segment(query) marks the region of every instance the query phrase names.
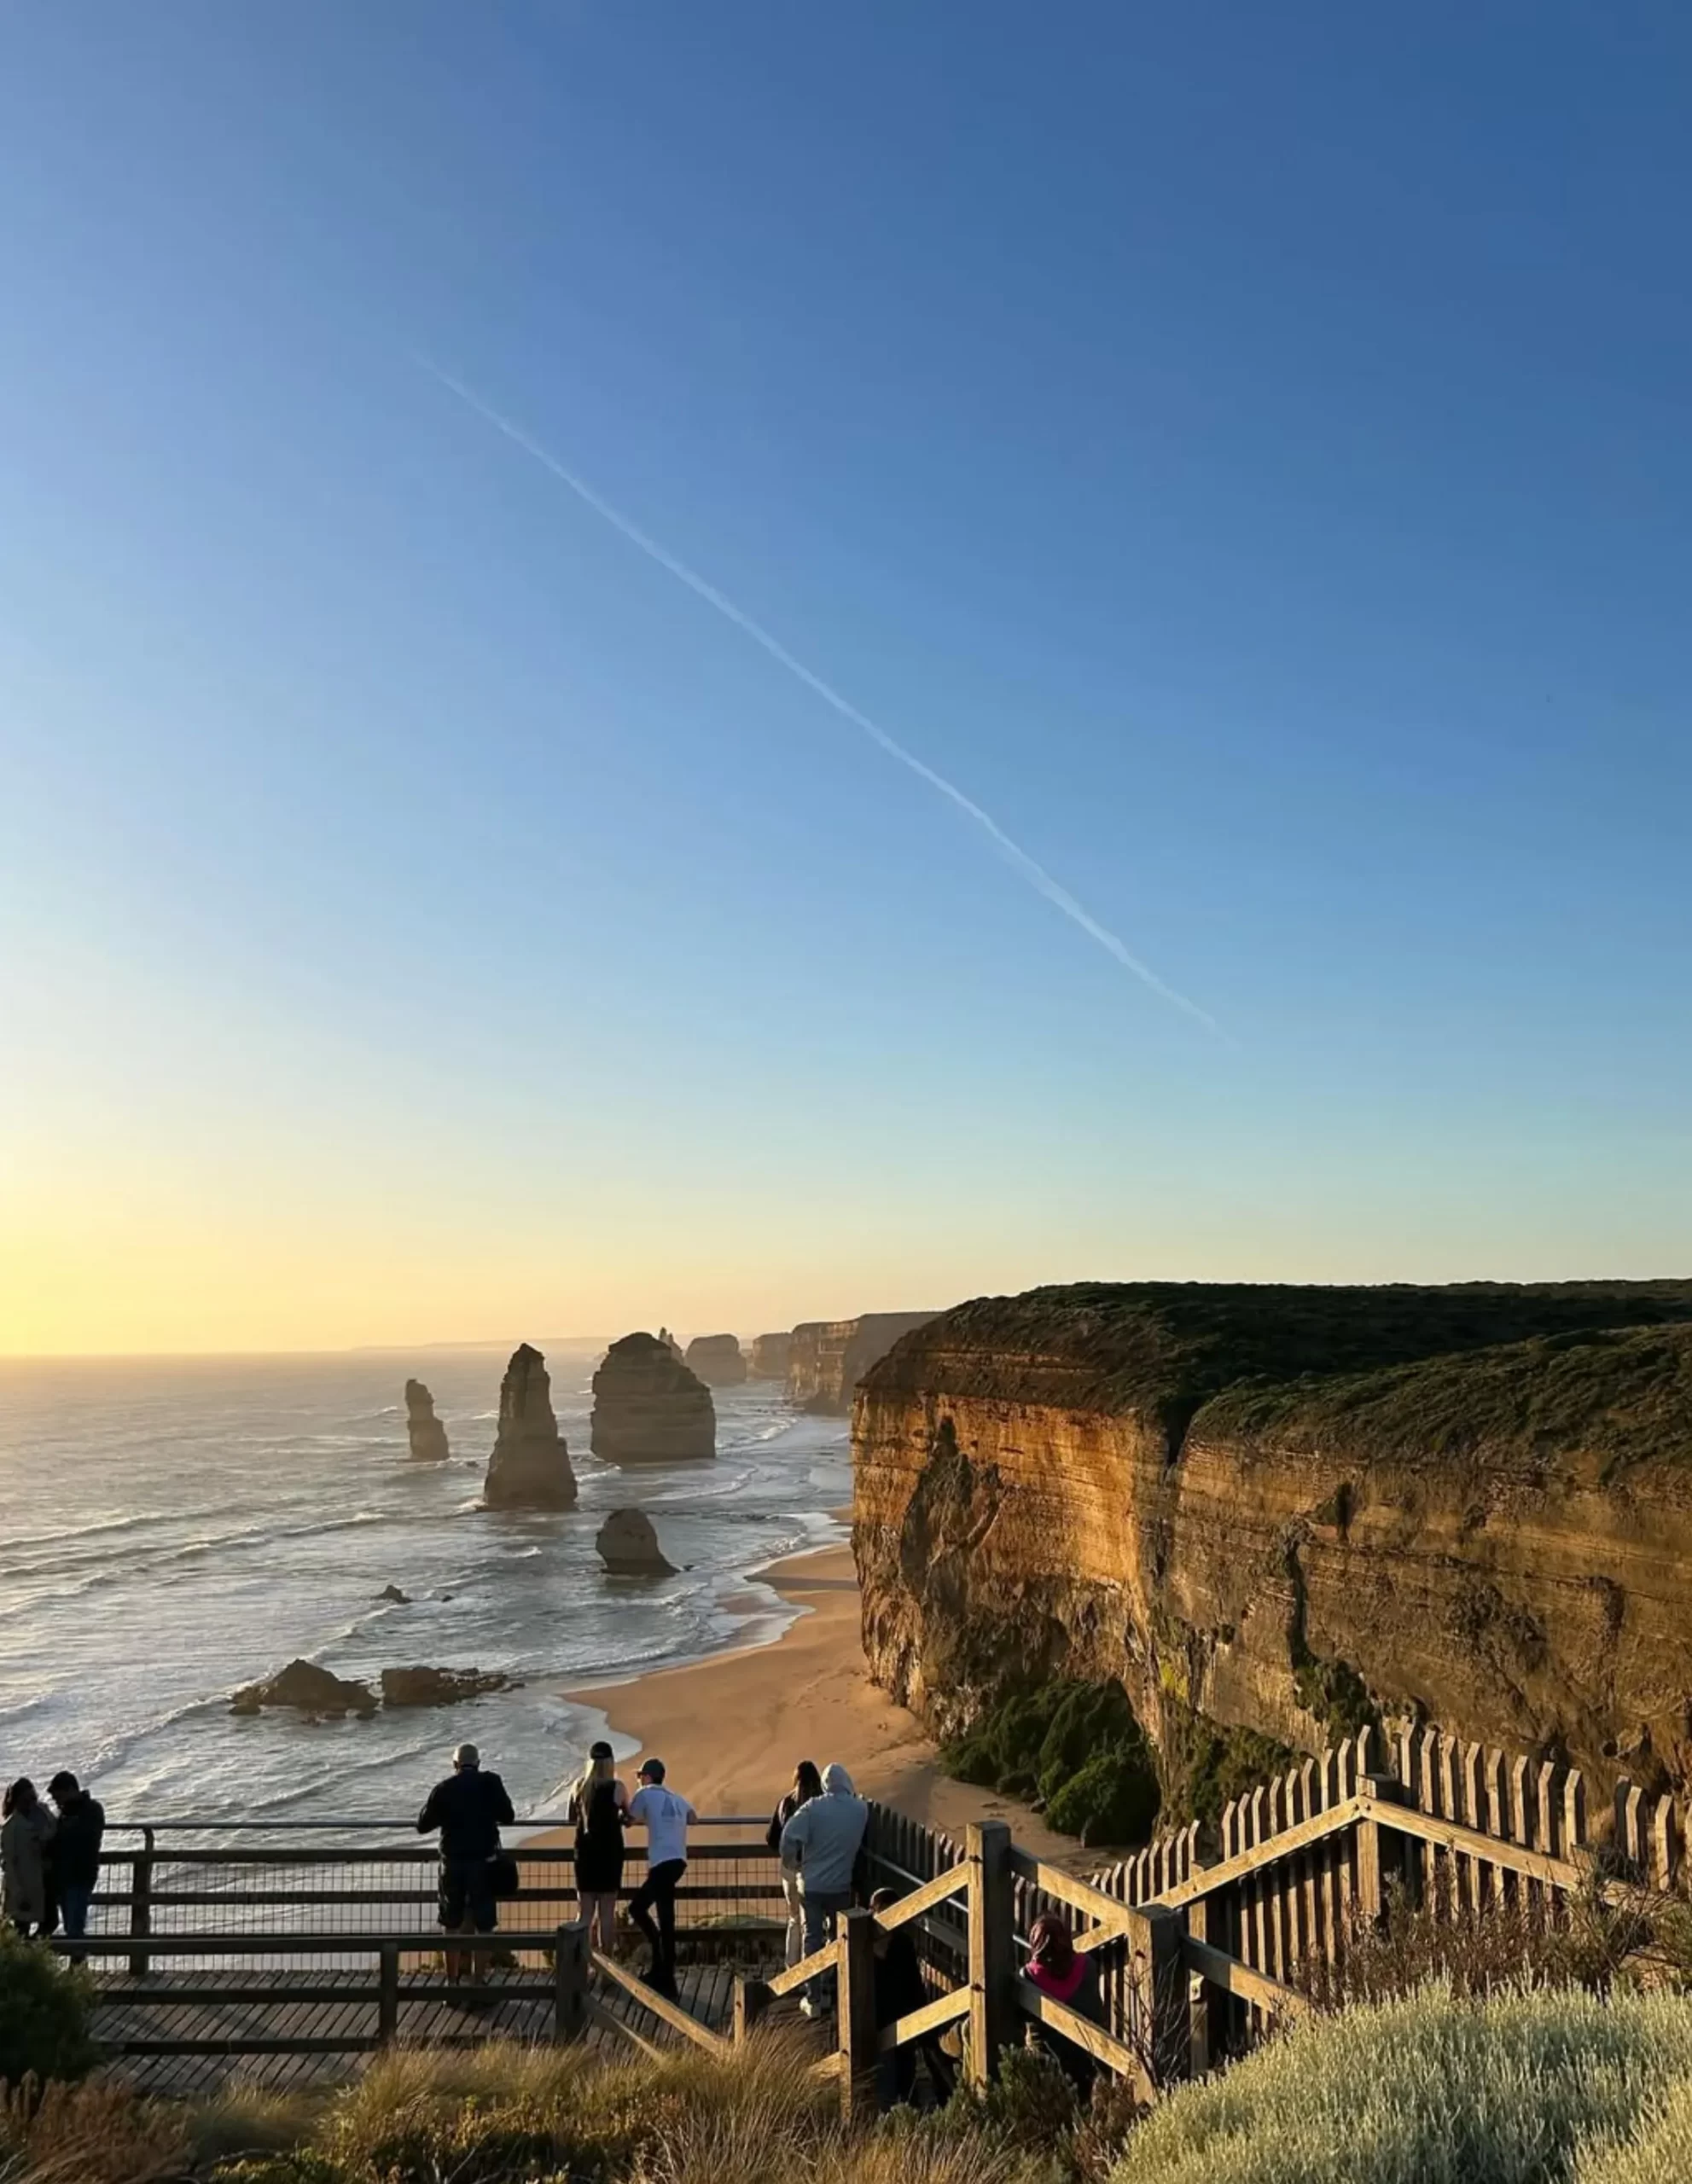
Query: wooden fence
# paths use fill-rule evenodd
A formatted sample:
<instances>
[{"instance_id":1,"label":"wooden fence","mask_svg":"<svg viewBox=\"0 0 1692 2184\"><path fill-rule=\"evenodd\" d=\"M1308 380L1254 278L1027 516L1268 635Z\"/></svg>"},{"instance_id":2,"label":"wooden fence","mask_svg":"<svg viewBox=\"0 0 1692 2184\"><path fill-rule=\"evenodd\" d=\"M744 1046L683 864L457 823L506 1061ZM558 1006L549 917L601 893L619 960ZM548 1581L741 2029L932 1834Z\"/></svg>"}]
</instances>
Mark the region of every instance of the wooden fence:
<instances>
[{"instance_id":1,"label":"wooden fence","mask_svg":"<svg viewBox=\"0 0 1692 2184\"><path fill-rule=\"evenodd\" d=\"M871 1806L861 1892L890 1886L900 1899L890 1910L843 1914L835 1938L798 1966L739 1981L730 2023L712 2024L654 1995L623 1965L587 1951L575 1918L568 1850L519 1850L524 1879L513 1933L504 1936L549 1997L553 2036L570 2036L590 2016L613 2023L584 1984L621 1992L676 2035L728 2053L786 1995L831 1986L832 2048L820 2067L836 2070L852 2106L874 2100L877 2061L892 2050L958 2028L965 2070L982 2078L1032 2020L1148 2090L1205 2068L1307 2007L1303 1989L1313 1966L1340 1967L1359 1931L1380 1921L1395 1890L1412 1903L1476 1912L1509 1904L1554 1922L1577 1893L1681 1890L1687 1881L1687 1814L1625 1780L1595 1824L1579 1770L1468 1745L1431 1728L1404 1727L1385 1738L1369 1729L1253 1790L1226 1808L1212 1862L1203 1862L1195 1827L1169 1834L1084 1881L1025 1855L997 1824L971 1828L962 1843L887 1807ZM439 1944L414 1908L432 1900L426 1848L167 1846L153 1828L133 1851L107 1854L130 1881L96 1898L127 1926L90 1945L98 1961L128 1963L131 1987L166 1956L239 1964L255 1991L288 1966L358 1958L375 1967L380 2018L361 2048L392 2037L398 2001L416 1989L413 1953ZM695 1953L779 1954L781 1892L774 1855L744 1821L704 1822L683 1891L682 1938ZM1097 1968L1098 2018L1084 2018L1042 1995L1025 1975L1032 1922L1049 1911L1064 1915ZM910 1929L930 1999L895 2026L875 2025L873 1989L876 1936ZM649 2045L626 2009L614 2027Z\"/></svg>"}]
</instances>

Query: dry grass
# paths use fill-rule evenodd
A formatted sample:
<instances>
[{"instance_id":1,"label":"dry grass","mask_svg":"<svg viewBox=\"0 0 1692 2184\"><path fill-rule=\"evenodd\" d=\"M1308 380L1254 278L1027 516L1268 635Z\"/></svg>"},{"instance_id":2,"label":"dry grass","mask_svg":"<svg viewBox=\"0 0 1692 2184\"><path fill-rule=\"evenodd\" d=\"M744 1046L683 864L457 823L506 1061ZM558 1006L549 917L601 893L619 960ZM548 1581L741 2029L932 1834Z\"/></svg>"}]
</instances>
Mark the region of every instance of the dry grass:
<instances>
[{"instance_id":1,"label":"dry grass","mask_svg":"<svg viewBox=\"0 0 1692 2184\"><path fill-rule=\"evenodd\" d=\"M137 2098L122 2088L98 2083L39 2083L30 2078L16 2088L0 2088L0 2180L15 2184L164 2184L183 2175L188 2161L188 2135L182 2117L173 2111Z\"/></svg>"}]
</instances>

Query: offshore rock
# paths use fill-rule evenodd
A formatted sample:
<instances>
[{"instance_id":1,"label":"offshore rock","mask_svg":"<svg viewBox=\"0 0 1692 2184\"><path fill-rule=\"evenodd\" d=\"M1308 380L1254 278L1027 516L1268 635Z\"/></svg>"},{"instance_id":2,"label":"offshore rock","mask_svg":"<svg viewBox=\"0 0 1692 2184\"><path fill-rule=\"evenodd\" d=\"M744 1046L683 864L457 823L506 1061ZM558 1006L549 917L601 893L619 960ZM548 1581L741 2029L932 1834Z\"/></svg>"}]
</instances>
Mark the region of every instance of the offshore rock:
<instances>
[{"instance_id":1,"label":"offshore rock","mask_svg":"<svg viewBox=\"0 0 1692 2184\"><path fill-rule=\"evenodd\" d=\"M945 1737L964 1728L1008 1682L1050 1674L1119 1679L1172 1769L1206 1717L1313 1750L1369 1713L1420 1711L1457 1736L1574 1759L1598 1785L1625 1770L1647 1788L1692 1786L1692 1282L1329 1289L1148 1284L1049 1289L961 1306L904 1341L867 1375L853 1410L854 1542L870 1673Z\"/></svg>"},{"instance_id":2,"label":"offshore rock","mask_svg":"<svg viewBox=\"0 0 1692 2184\"><path fill-rule=\"evenodd\" d=\"M549 1380L542 1353L526 1343L513 1354L502 1383L497 1436L485 1483L484 1501L488 1507L572 1508L577 1501L577 1486L564 1438L559 1433L549 1396Z\"/></svg>"},{"instance_id":3,"label":"offshore rock","mask_svg":"<svg viewBox=\"0 0 1692 2184\"><path fill-rule=\"evenodd\" d=\"M383 1704L391 1708L432 1706L456 1704L488 1693L520 1687L504 1673L428 1666L384 1669L380 1676Z\"/></svg>"},{"instance_id":4,"label":"offshore rock","mask_svg":"<svg viewBox=\"0 0 1692 2184\"><path fill-rule=\"evenodd\" d=\"M732 1333L696 1337L688 1345L685 1362L692 1371L708 1386L730 1386L742 1384L747 1377L747 1362L737 1339Z\"/></svg>"},{"instance_id":5,"label":"offshore rock","mask_svg":"<svg viewBox=\"0 0 1692 2184\"><path fill-rule=\"evenodd\" d=\"M749 1367L750 1377L756 1380L787 1380L793 1337L788 1331L757 1335L753 1343Z\"/></svg>"},{"instance_id":6,"label":"offshore rock","mask_svg":"<svg viewBox=\"0 0 1692 2184\"><path fill-rule=\"evenodd\" d=\"M421 1461L447 1461L450 1452L445 1425L436 1417L433 1397L426 1385L415 1379L408 1379L404 1388L410 1457Z\"/></svg>"},{"instance_id":7,"label":"offshore rock","mask_svg":"<svg viewBox=\"0 0 1692 2184\"><path fill-rule=\"evenodd\" d=\"M667 1327L660 1327L657 1339L678 1360L683 1360L683 1352L678 1340Z\"/></svg>"},{"instance_id":8,"label":"offshore rock","mask_svg":"<svg viewBox=\"0 0 1692 2184\"><path fill-rule=\"evenodd\" d=\"M873 1313L838 1321L803 1323L791 1331L787 1392L790 1400L809 1411L829 1414L846 1414L861 1378L904 1335L932 1321L934 1313Z\"/></svg>"},{"instance_id":9,"label":"offshore rock","mask_svg":"<svg viewBox=\"0 0 1692 2184\"><path fill-rule=\"evenodd\" d=\"M710 1391L669 1345L646 1332L631 1333L612 1345L593 1379L594 1407L590 1427L590 1446L595 1455L610 1461L633 1464L710 1459L715 1455L715 1412Z\"/></svg>"},{"instance_id":10,"label":"offshore rock","mask_svg":"<svg viewBox=\"0 0 1692 2184\"><path fill-rule=\"evenodd\" d=\"M378 1599L385 1603L396 1604L410 1604L410 1597L394 1583L391 1583L385 1586Z\"/></svg>"},{"instance_id":11,"label":"offshore rock","mask_svg":"<svg viewBox=\"0 0 1692 2184\"><path fill-rule=\"evenodd\" d=\"M342 1718L349 1713L365 1717L376 1711L377 1699L363 1682L340 1678L320 1665L296 1658L273 1678L238 1689L231 1699L230 1712L253 1715L268 1707L288 1707L317 1718Z\"/></svg>"},{"instance_id":12,"label":"offshore rock","mask_svg":"<svg viewBox=\"0 0 1692 2184\"><path fill-rule=\"evenodd\" d=\"M674 1567L662 1554L651 1519L641 1509L626 1507L612 1510L596 1536L596 1547L610 1575L654 1578L674 1573Z\"/></svg>"}]
</instances>

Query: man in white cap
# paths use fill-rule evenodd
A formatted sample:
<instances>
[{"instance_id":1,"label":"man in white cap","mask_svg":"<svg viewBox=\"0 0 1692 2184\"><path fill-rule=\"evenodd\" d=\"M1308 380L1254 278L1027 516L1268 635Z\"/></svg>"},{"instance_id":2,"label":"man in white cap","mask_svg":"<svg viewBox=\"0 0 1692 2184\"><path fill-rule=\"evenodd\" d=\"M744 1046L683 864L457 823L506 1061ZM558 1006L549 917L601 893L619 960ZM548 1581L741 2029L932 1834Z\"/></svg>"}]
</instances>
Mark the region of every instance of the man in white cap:
<instances>
[{"instance_id":1,"label":"man in white cap","mask_svg":"<svg viewBox=\"0 0 1692 2184\"><path fill-rule=\"evenodd\" d=\"M665 1786L666 1769L660 1758L648 1758L637 1771L641 1787L630 1802L627 1818L647 1827L648 1856L646 1879L629 1901L629 1914L645 1936L651 1948L651 1963L647 1975L648 1984L673 2001L676 1997L675 1892L687 1869L686 1829L697 1815L689 1800ZM657 1925L651 1914L656 1907Z\"/></svg>"},{"instance_id":2,"label":"man in white cap","mask_svg":"<svg viewBox=\"0 0 1692 2184\"><path fill-rule=\"evenodd\" d=\"M418 1832L440 1831L439 1923L447 1935L492 1933L497 1924L492 1863L500 1853L500 1826L515 1822L514 1809L499 1774L481 1769L477 1746L464 1742L452 1753L453 1773L433 1787L418 1817ZM446 1948L445 1967L448 1980L478 1972L476 1952Z\"/></svg>"}]
</instances>

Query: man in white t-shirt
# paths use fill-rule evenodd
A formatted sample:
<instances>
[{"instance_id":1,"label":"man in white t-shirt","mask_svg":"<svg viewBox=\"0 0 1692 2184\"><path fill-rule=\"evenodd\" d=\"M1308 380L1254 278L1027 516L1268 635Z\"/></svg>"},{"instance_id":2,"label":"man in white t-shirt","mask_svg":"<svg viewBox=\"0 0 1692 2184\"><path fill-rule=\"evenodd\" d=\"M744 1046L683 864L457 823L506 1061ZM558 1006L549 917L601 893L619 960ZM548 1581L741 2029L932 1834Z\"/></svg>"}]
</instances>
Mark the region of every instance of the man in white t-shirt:
<instances>
[{"instance_id":1,"label":"man in white t-shirt","mask_svg":"<svg viewBox=\"0 0 1692 2184\"><path fill-rule=\"evenodd\" d=\"M652 1956L646 1978L650 1985L672 2000L677 1996L674 1893L687 1869L687 1825L698 1816L687 1799L665 1786L666 1770L661 1759L649 1757L638 1770L639 1788L629 1804L627 1819L647 1828L648 1856L646 1879L629 1901L629 1914L650 1943Z\"/></svg>"}]
</instances>

